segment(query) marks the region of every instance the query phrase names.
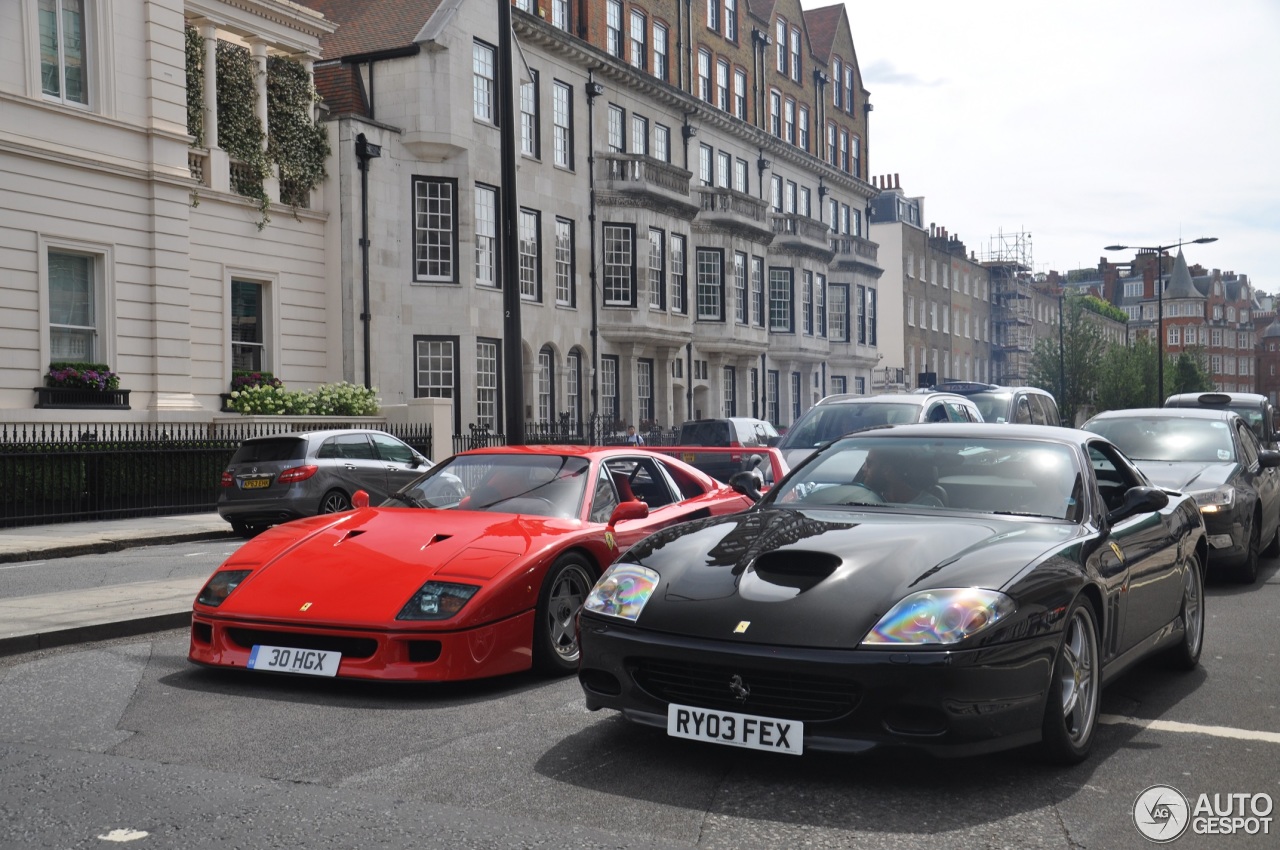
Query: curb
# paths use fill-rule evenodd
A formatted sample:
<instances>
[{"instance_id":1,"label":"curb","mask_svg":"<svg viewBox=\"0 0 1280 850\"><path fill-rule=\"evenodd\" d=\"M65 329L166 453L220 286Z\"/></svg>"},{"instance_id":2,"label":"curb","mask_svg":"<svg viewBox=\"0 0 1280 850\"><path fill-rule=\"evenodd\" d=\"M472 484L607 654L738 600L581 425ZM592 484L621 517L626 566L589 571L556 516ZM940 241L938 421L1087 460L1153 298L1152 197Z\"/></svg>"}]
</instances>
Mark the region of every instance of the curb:
<instances>
[{"instance_id":1,"label":"curb","mask_svg":"<svg viewBox=\"0 0 1280 850\"><path fill-rule=\"evenodd\" d=\"M98 623L34 634L22 635L0 639L0 657L25 653L78 643L98 641L121 637L128 637L189 626L192 614L190 610L180 612L152 615L106 623Z\"/></svg>"},{"instance_id":2,"label":"curb","mask_svg":"<svg viewBox=\"0 0 1280 850\"><path fill-rule=\"evenodd\" d=\"M236 539L235 532L228 530L179 533L175 533L122 540L101 540L88 543L44 547L22 551L0 552L0 563L7 563L54 558L59 558L118 551L145 546L162 545L185 542L207 540Z\"/></svg>"}]
</instances>

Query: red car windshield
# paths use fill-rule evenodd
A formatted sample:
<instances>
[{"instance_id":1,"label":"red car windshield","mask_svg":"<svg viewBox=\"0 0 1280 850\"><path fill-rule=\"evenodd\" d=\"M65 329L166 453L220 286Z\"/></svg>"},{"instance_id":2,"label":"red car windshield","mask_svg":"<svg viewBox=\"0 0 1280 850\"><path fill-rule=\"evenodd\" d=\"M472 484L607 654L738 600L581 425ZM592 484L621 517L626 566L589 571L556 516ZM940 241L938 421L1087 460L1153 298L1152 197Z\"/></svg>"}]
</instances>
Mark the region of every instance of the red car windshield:
<instances>
[{"instance_id":1,"label":"red car windshield","mask_svg":"<svg viewBox=\"0 0 1280 850\"><path fill-rule=\"evenodd\" d=\"M456 456L434 467L423 476L404 488L387 505L410 504L422 507L525 514L549 517L573 518L578 516L589 476L590 462L585 458L554 455L478 454Z\"/></svg>"}]
</instances>

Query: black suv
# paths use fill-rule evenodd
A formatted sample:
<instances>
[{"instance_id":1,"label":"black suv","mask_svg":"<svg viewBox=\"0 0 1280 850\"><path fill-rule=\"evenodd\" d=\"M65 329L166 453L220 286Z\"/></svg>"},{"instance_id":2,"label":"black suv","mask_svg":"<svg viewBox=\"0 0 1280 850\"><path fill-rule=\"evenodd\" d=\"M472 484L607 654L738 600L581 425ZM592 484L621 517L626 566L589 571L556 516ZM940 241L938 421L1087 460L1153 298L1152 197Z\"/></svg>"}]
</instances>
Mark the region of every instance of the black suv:
<instances>
[{"instance_id":1,"label":"black suv","mask_svg":"<svg viewBox=\"0 0 1280 850\"><path fill-rule=\"evenodd\" d=\"M939 384L929 389L935 392L950 392L968 397L978 406L985 422L998 423L1034 424L1056 426L1061 425L1058 407L1053 395L1044 390L1029 386L1002 386L978 382L964 382L954 381Z\"/></svg>"},{"instance_id":2,"label":"black suv","mask_svg":"<svg viewBox=\"0 0 1280 850\"><path fill-rule=\"evenodd\" d=\"M1163 407L1227 409L1238 413L1248 424L1265 448L1278 449L1280 442L1280 433L1276 433L1275 409L1267 397L1262 394L1229 392L1176 393L1165 400Z\"/></svg>"},{"instance_id":3,"label":"black suv","mask_svg":"<svg viewBox=\"0 0 1280 850\"><path fill-rule=\"evenodd\" d=\"M745 417L691 420L681 424L677 445L684 447L726 447L763 448L777 443L779 434L772 424L764 420ZM677 456L716 479L726 482L737 472L742 471L750 458L749 454L686 451Z\"/></svg>"}]
</instances>

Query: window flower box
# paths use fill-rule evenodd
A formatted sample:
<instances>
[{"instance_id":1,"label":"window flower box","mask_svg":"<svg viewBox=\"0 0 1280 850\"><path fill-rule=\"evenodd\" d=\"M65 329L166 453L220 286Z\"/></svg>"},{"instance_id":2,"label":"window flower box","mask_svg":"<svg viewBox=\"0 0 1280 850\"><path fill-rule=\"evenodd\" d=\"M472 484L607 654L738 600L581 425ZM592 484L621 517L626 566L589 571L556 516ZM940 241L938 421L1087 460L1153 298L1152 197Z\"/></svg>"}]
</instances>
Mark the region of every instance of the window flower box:
<instances>
[{"instance_id":1,"label":"window flower box","mask_svg":"<svg viewBox=\"0 0 1280 850\"><path fill-rule=\"evenodd\" d=\"M33 389L37 396L36 408L80 409L113 409L130 410L129 397L131 391L127 389L106 389L102 390L79 387L37 387Z\"/></svg>"}]
</instances>

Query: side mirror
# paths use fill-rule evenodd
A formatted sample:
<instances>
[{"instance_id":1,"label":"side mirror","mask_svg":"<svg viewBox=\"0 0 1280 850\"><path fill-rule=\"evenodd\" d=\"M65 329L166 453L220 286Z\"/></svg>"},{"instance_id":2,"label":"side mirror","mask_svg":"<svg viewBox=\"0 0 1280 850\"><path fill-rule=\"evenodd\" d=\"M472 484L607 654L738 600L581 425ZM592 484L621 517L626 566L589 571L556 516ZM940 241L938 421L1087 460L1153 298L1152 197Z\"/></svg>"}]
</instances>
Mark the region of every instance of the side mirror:
<instances>
[{"instance_id":1,"label":"side mirror","mask_svg":"<svg viewBox=\"0 0 1280 850\"><path fill-rule=\"evenodd\" d=\"M646 503L638 500L630 500L619 504L613 511L608 524L610 528L622 521L648 518L649 508Z\"/></svg>"},{"instance_id":2,"label":"side mirror","mask_svg":"<svg viewBox=\"0 0 1280 850\"><path fill-rule=\"evenodd\" d=\"M1162 509L1168 505L1169 498L1167 493L1162 489L1155 487L1138 486L1130 488L1125 492L1122 504L1108 514L1107 518L1110 523L1114 523L1138 514L1154 512Z\"/></svg>"},{"instance_id":3,"label":"side mirror","mask_svg":"<svg viewBox=\"0 0 1280 850\"><path fill-rule=\"evenodd\" d=\"M351 503L353 508L361 509L369 506L370 499L368 491L361 489L352 494Z\"/></svg>"},{"instance_id":4,"label":"side mirror","mask_svg":"<svg viewBox=\"0 0 1280 850\"><path fill-rule=\"evenodd\" d=\"M763 478L758 471L752 469L735 473L728 482L730 487L735 491L746 496L756 502L760 500L764 483Z\"/></svg>"},{"instance_id":5,"label":"side mirror","mask_svg":"<svg viewBox=\"0 0 1280 850\"><path fill-rule=\"evenodd\" d=\"M1262 450L1259 452L1260 464L1263 468L1280 467L1280 451L1272 450Z\"/></svg>"},{"instance_id":6,"label":"side mirror","mask_svg":"<svg viewBox=\"0 0 1280 850\"><path fill-rule=\"evenodd\" d=\"M778 446L781 441L782 437L780 436L773 436L768 438L766 443L767 447L774 447Z\"/></svg>"}]
</instances>

